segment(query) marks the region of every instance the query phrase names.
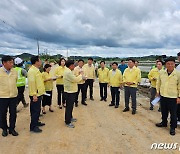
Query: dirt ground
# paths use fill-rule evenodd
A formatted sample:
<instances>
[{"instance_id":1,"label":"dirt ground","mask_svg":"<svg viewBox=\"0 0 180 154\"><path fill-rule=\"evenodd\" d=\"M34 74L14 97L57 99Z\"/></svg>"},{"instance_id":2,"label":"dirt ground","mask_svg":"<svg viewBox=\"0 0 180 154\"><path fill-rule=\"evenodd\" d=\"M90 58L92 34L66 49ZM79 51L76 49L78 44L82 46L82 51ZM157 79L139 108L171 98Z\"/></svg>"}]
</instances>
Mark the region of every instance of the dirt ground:
<instances>
[{"instance_id":1,"label":"dirt ground","mask_svg":"<svg viewBox=\"0 0 180 154\"><path fill-rule=\"evenodd\" d=\"M67 128L64 123L64 109L61 110L57 108L56 89L54 89L53 102L54 113L47 112L47 114L41 117L41 121L46 123L46 127L42 127L43 131L41 134L36 134L29 132L29 125L30 121L29 108L23 108L21 104L18 108L20 111L17 117L17 125L16 129L19 133L18 137L9 136L5 138L0 135L0 154L62 154L74 154L101 153L105 154L124 153L157 153L178 153L178 150L151 150L152 143L179 143L180 147L180 128L176 129L176 135L172 137L169 134L169 128L159 128L155 127L155 123L160 122L161 114L157 111L159 106L156 106L154 111L149 111L149 99L139 93L137 99L138 103L137 114L132 116L131 112L123 113L124 105L124 95L122 90L121 95L120 107L116 109L107 105L111 102L110 92L108 92L108 102L100 102L98 84L96 81L94 88L94 95L95 101L87 100L88 106L86 107L81 105L77 108L74 108L74 117L78 119L74 129ZM27 91L26 89L26 98L29 102Z\"/></svg>"}]
</instances>

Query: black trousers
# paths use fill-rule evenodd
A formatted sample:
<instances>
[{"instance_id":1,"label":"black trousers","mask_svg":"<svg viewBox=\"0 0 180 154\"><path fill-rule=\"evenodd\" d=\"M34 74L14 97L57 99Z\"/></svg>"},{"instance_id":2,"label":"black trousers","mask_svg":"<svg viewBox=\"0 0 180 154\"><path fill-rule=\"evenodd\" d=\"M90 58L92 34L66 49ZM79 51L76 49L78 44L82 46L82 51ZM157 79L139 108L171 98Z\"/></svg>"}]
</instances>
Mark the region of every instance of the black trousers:
<instances>
[{"instance_id":1,"label":"black trousers","mask_svg":"<svg viewBox=\"0 0 180 154\"><path fill-rule=\"evenodd\" d=\"M25 86L20 86L22 87L17 87L18 89L18 93L17 100L18 98L17 105L18 106L21 101L24 106L26 103L24 96Z\"/></svg>"},{"instance_id":2,"label":"black trousers","mask_svg":"<svg viewBox=\"0 0 180 154\"><path fill-rule=\"evenodd\" d=\"M58 105L61 105L62 103L65 104L64 90L64 85L56 85L58 94Z\"/></svg>"},{"instance_id":3,"label":"black trousers","mask_svg":"<svg viewBox=\"0 0 180 154\"><path fill-rule=\"evenodd\" d=\"M169 112L170 112L170 124L172 128L176 128L177 126L177 99L175 98L168 98L161 96L161 101L160 99L161 106L162 122L165 126L166 125L168 121L167 120Z\"/></svg>"},{"instance_id":4,"label":"black trousers","mask_svg":"<svg viewBox=\"0 0 180 154\"><path fill-rule=\"evenodd\" d=\"M137 106L136 96L137 88L135 87L130 87L126 86L124 87L125 91L125 107L128 108L129 108L129 100L131 96L132 104L132 109L135 110L136 110Z\"/></svg>"},{"instance_id":5,"label":"black trousers","mask_svg":"<svg viewBox=\"0 0 180 154\"><path fill-rule=\"evenodd\" d=\"M119 87L111 87L111 95L112 99L111 104L116 104L114 105L119 106L120 96L120 94Z\"/></svg>"},{"instance_id":6,"label":"black trousers","mask_svg":"<svg viewBox=\"0 0 180 154\"><path fill-rule=\"evenodd\" d=\"M30 128L31 130L35 128L38 124L39 119L41 110L41 106L42 96L40 96L38 97L38 101L37 102L33 102L33 98L34 97L30 96L30 109L31 119Z\"/></svg>"},{"instance_id":7,"label":"black trousers","mask_svg":"<svg viewBox=\"0 0 180 154\"><path fill-rule=\"evenodd\" d=\"M46 91L47 94L50 94L50 96L43 95L42 103L42 107L45 107L47 104L47 106L51 106L52 102L52 91Z\"/></svg>"},{"instance_id":8,"label":"black trousers","mask_svg":"<svg viewBox=\"0 0 180 154\"><path fill-rule=\"evenodd\" d=\"M16 111L17 97L15 98L0 98L0 126L3 130L7 130L8 129L7 120L7 114L9 108L10 117L9 118L9 130L11 130L15 129L16 119L17 116Z\"/></svg>"},{"instance_id":9,"label":"black trousers","mask_svg":"<svg viewBox=\"0 0 180 154\"><path fill-rule=\"evenodd\" d=\"M100 89L100 95L101 99L104 99L104 101L107 97L107 83L99 83Z\"/></svg>"},{"instance_id":10,"label":"black trousers","mask_svg":"<svg viewBox=\"0 0 180 154\"><path fill-rule=\"evenodd\" d=\"M75 103L78 104L78 97L81 90L81 103L84 103L85 101L85 83L83 84L78 84L78 91L76 95L76 98Z\"/></svg>"},{"instance_id":11,"label":"black trousers","mask_svg":"<svg viewBox=\"0 0 180 154\"><path fill-rule=\"evenodd\" d=\"M87 79L85 83L86 87L85 92L85 98L87 98L87 91L89 85L90 93L90 98L93 98L93 86L94 80L92 79Z\"/></svg>"},{"instance_id":12,"label":"black trousers","mask_svg":"<svg viewBox=\"0 0 180 154\"><path fill-rule=\"evenodd\" d=\"M64 95L65 94L66 103L65 114L65 122L66 124L70 124L71 122L72 116L73 118L72 114L75 101L77 93L66 93L65 91Z\"/></svg>"},{"instance_id":13,"label":"black trousers","mask_svg":"<svg viewBox=\"0 0 180 154\"><path fill-rule=\"evenodd\" d=\"M178 104L177 107L177 120L180 121L180 104Z\"/></svg>"}]
</instances>

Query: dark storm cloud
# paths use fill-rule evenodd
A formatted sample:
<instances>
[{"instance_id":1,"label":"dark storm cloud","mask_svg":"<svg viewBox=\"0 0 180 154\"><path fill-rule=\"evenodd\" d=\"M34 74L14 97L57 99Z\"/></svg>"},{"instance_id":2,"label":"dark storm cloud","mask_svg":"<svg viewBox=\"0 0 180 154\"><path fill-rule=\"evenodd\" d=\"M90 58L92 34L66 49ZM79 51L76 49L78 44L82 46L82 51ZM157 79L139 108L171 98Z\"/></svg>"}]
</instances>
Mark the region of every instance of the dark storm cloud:
<instances>
[{"instance_id":1,"label":"dark storm cloud","mask_svg":"<svg viewBox=\"0 0 180 154\"><path fill-rule=\"evenodd\" d=\"M0 37L0 52L9 51L13 49L15 53L20 50L35 52L36 48L36 39L38 38L42 45L42 49L49 48L53 49L72 48L72 50L77 50L81 51L81 48L89 52L83 52L84 55L89 54L94 55L97 53L101 54L100 51L105 51L107 46L115 56L117 50L121 52L128 49L135 50L139 49L139 55L147 54L147 50L156 49L163 50L170 49L174 55L176 51L174 49L179 48L180 44L180 9L179 11L180 2L176 0L115 0L111 1L107 0L74 0L49 0L37 1L33 0L29 1L19 0L0 0L0 33L2 34Z\"/></svg>"}]
</instances>

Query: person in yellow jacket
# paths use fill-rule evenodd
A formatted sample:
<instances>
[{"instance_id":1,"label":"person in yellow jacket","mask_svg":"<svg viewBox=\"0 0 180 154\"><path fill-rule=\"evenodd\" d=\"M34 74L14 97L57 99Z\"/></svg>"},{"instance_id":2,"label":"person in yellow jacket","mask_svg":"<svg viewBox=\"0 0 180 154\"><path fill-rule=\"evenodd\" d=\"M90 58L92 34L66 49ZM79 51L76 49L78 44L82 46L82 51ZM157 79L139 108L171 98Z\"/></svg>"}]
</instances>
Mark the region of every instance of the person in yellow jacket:
<instances>
[{"instance_id":1,"label":"person in yellow jacket","mask_svg":"<svg viewBox=\"0 0 180 154\"><path fill-rule=\"evenodd\" d=\"M18 80L16 85L17 85L18 90L18 94L17 99L18 97L17 107L21 101L22 103L25 108L29 106L28 105L30 104L26 103L24 95L25 88L26 84L27 72L24 68L21 67L23 67L23 63L24 63L22 59L18 57L14 59L14 62L16 66L15 69L18 73Z\"/></svg>"},{"instance_id":2,"label":"person in yellow jacket","mask_svg":"<svg viewBox=\"0 0 180 154\"><path fill-rule=\"evenodd\" d=\"M65 65L66 60L63 58L61 58L59 62L59 67L56 68L55 73L56 78L57 76L56 84L58 95L58 105L60 109L62 109L62 105L65 107L66 102L65 104L64 89L64 83L63 81L64 71L67 69Z\"/></svg>"},{"instance_id":3,"label":"person in yellow jacket","mask_svg":"<svg viewBox=\"0 0 180 154\"><path fill-rule=\"evenodd\" d=\"M100 88L100 97L101 97L100 101L103 101L103 99L106 103L107 99L107 88L109 81L109 70L105 65L105 61L101 61L100 64L101 68L98 69L99 84Z\"/></svg>"},{"instance_id":4,"label":"person in yellow jacket","mask_svg":"<svg viewBox=\"0 0 180 154\"><path fill-rule=\"evenodd\" d=\"M46 114L45 107L46 105L49 106L49 110L50 112L54 112L52 108L52 95L53 85L53 81L57 80L55 79L57 78L53 78L53 76L51 72L50 73L51 69L51 65L49 64L45 64L44 67L44 73L43 71L42 75L44 82L46 94L44 96L43 94L42 104L43 110L42 108L42 113L45 114Z\"/></svg>"},{"instance_id":5,"label":"person in yellow jacket","mask_svg":"<svg viewBox=\"0 0 180 154\"><path fill-rule=\"evenodd\" d=\"M85 87L86 89L85 84L85 80L81 80L78 84L78 91L76 96L75 105L77 108L78 106L78 97L81 90L81 104L87 106L87 103L85 101ZM81 59L79 60L78 61L78 66L76 66L74 70L74 74L75 76L79 76L80 71L81 72L85 72L85 68L83 68L84 62L85 61Z\"/></svg>"},{"instance_id":6,"label":"person in yellow jacket","mask_svg":"<svg viewBox=\"0 0 180 154\"><path fill-rule=\"evenodd\" d=\"M86 87L85 92L85 101L87 98L87 90L89 86L90 92L90 100L94 101L93 94L93 84L95 80L95 68L93 64L93 58L88 58L88 63L83 66L84 69L85 67L85 72L87 79L85 82Z\"/></svg>"},{"instance_id":7,"label":"person in yellow jacket","mask_svg":"<svg viewBox=\"0 0 180 154\"><path fill-rule=\"evenodd\" d=\"M165 60L165 62L166 70L162 70L158 78L156 88L157 92L157 96L161 96L161 101L160 99L161 106L162 122L155 125L158 127L167 127L167 120L169 112L170 112L170 135L175 135L175 129L177 126L177 104L180 103L180 72L175 69L175 59L172 57L170 57Z\"/></svg>"},{"instance_id":8,"label":"person in yellow jacket","mask_svg":"<svg viewBox=\"0 0 180 154\"><path fill-rule=\"evenodd\" d=\"M66 126L70 128L74 128L75 127L73 123L71 122L75 122L78 120L74 118L73 118L72 114L73 110L73 108L75 101L78 89L78 85L77 84L84 79L82 75L83 75L83 72L79 72L79 75L77 76L74 75L73 71L75 66L74 65L74 61L70 60L69 59L66 63L67 69L64 73L64 79L63 77L64 84L64 88L66 103L65 116L65 120Z\"/></svg>"},{"instance_id":9,"label":"person in yellow jacket","mask_svg":"<svg viewBox=\"0 0 180 154\"><path fill-rule=\"evenodd\" d=\"M122 111L125 112L129 111L129 101L131 95L132 103L132 114L136 114L136 109L137 105L136 100L136 94L138 83L140 80L140 75L139 71L136 67L135 64L135 60L133 59L129 59L128 62L128 69L127 67L123 75L123 80L125 92L125 109Z\"/></svg>"},{"instance_id":10,"label":"person in yellow jacket","mask_svg":"<svg viewBox=\"0 0 180 154\"><path fill-rule=\"evenodd\" d=\"M115 108L118 108L119 107L120 97L120 89L122 85L122 74L120 70L118 68L118 64L117 62L113 62L112 65L112 70L109 71L109 85L111 90L111 94L112 100L110 104L108 105L111 106L115 106Z\"/></svg>"},{"instance_id":11,"label":"person in yellow jacket","mask_svg":"<svg viewBox=\"0 0 180 154\"><path fill-rule=\"evenodd\" d=\"M46 125L43 123L39 122L39 118L41 110L41 107L42 95L45 94L45 88L43 78L42 79L42 74L39 70L40 66L41 68L42 63L39 57L40 56L33 56L32 55L31 60L32 65L28 72L28 84L30 100L30 110L31 116L30 131L31 131L35 133L40 133L43 131L38 127Z\"/></svg>"},{"instance_id":12,"label":"person in yellow jacket","mask_svg":"<svg viewBox=\"0 0 180 154\"><path fill-rule=\"evenodd\" d=\"M151 70L148 75L149 81L151 82L150 95L151 93L150 102L150 110L153 110L153 105L151 103L155 98L157 92L156 91L156 83L159 76L160 72L161 71L163 66L163 62L161 61L159 61L155 64L157 65L156 68L151 69ZM159 105L159 110L158 110L160 113L160 107Z\"/></svg>"},{"instance_id":13,"label":"person in yellow jacket","mask_svg":"<svg viewBox=\"0 0 180 154\"><path fill-rule=\"evenodd\" d=\"M7 115L8 109L10 114L9 119L9 134L11 134L14 136L18 136L18 134L15 130L16 120L17 115L16 114L16 110L17 98L18 92L16 84L18 77L17 73L15 69L13 69L14 62L12 57L10 56L4 56L3 58L2 56L2 61L3 67L0 68L0 128L2 128L3 129L2 136L5 137L8 135Z\"/></svg>"},{"instance_id":14,"label":"person in yellow jacket","mask_svg":"<svg viewBox=\"0 0 180 154\"><path fill-rule=\"evenodd\" d=\"M135 65L137 69L139 72L139 77L140 75L139 82L137 83L141 83L141 71L139 67L138 68L139 64L139 61L137 60L135 60Z\"/></svg>"}]
</instances>

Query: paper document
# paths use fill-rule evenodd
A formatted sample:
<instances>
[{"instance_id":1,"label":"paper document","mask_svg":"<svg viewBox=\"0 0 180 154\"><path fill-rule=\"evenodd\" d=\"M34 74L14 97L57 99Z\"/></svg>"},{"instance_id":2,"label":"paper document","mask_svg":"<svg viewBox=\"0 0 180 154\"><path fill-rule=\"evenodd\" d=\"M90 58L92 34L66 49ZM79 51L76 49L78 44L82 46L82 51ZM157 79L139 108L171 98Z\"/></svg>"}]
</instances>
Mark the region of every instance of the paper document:
<instances>
[{"instance_id":1,"label":"paper document","mask_svg":"<svg viewBox=\"0 0 180 154\"><path fill-rule=\"evenodd\" d=\"M152 105L156 105L160 100L160 97L156 97L151 103Z\"/></svg>"}]
</instances>

